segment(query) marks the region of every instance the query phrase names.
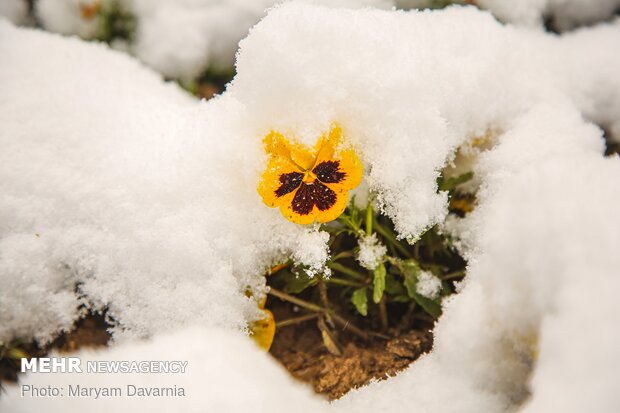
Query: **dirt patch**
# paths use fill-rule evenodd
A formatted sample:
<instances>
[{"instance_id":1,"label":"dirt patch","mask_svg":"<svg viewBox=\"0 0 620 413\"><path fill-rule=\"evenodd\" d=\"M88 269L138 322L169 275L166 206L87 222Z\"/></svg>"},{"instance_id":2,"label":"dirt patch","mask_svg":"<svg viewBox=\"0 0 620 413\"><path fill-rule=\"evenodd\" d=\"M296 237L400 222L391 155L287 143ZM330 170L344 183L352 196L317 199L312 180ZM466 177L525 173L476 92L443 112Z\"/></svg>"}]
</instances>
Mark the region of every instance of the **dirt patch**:
<instances>
[{"instance_id":1,"label":"dirt patch","mask_svg":"<svg viewBox=\"0 0 620 413\"><path fill-rule=\"evenodd\" d=\"M17 376L20 369L20 356L29 358L36 357L44 357L53 350L63 353L67 353L74 352L81 348L106 346L111 336L107 330L110 326L105 320L105 314L88 314L87 316L77 321L70 332L62 334L50 344L45 346L40 346L35 343L12 343L11 345L0 358L0 389L3 381L13 382L17 381Z\"/></svg>"},{"instance_id":2,"label":"dirt patch","mask_svg":"<svg viewBox=\"0 0 620 413\"><path fill-rule=\"evenodd\" d=\"M432 338L431 325L425 320L411 320L388 332L389 338L379 338L375 337L365 341L341 329L337 330L338 338L344 352L340 357L330 353L324 345L316 319L297 324L278 328L270 353L296 378L311 385L317 393L324 394L331 401L342 396L350 390L367 384L372 380L382 380L394 375L405 368L432 347ZM294 307L274 301L270 305L277 322L290 318Z\"/></svg>"},{"instance_id":3,"label":"dirt patch","mask_svg":"<svg viewBox=\"0 0 620 413\"><path fill-rule=\"evenodd\" d=\"M296 379L310 384L318 394L323 394L330 400L337 399L352 389L368 384L372 380L382 380L394 375L405 368L432 347L432 323L427 319L419 319L403 316L397 326L384 333L386 338L375 337L364 340L350 333L347 328L337 328L335 332L343 353L340 357L330 353L324 345L316 319L278 328L270 352ZM16 349L28 357L45 357L52 349L64 353L70 353L82 348L106 346L111 338L104 315L90 314L77 322L71 332L63 334L47 346L40 347L33 343L13 343L12 349ZM10 357L5 353L0 360L0 389L3 382L17 382L20 365L19 357ZM271 298L268 305L274 313L277 322L300 316L300 310L292 305Z\"/></svg>"}]
</instances>

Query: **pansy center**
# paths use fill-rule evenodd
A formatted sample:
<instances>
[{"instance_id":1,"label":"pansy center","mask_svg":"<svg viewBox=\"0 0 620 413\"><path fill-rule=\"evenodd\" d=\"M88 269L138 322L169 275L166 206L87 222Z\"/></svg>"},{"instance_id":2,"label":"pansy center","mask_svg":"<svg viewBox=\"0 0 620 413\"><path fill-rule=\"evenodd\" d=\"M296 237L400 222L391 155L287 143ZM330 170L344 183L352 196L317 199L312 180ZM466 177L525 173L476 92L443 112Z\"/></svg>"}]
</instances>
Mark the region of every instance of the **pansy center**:
<instances>
[{"instance_id":1,"label":"pansy center","mask_svg":"<svg viewBox=\"0 0 620 413\"><path fill-rule=\"evenodd\" d=\"M312 170L306 170L304 174L303 181L304 183L308 184L312 184L318 178Z\"/></svg>"}]
</instances>

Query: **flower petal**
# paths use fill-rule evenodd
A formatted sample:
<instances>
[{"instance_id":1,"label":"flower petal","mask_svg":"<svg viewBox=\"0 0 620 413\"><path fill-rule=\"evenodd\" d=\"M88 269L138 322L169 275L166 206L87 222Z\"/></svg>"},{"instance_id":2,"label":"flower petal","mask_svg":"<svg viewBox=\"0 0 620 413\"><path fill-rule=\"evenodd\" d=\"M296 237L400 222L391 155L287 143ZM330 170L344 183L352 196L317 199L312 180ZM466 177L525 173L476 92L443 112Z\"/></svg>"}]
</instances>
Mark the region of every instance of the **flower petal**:
<instances>
[{"instance_id":1,"label":"flower petal","mask_svg":"<svg viewBox=\"0 0 620 413\"><path fill-rule=\"evenodd\" d=\"M316 147L318 152L313 171L319 177L320 171L316 172L316 168L338 161L338 169L332 172L327 180L322 180L322 182L332 184L329 188L336 189L352 189L360 184L362 176L362 167L361 162L352 148L340 148L343 139L342 130L339 125L334 124L328 134L321 137ZM336 177L344 172L344 179L328 179Z\"/></svg>"},{"instance_id":2,"label":"flower petal","mask_svg":"<svg viewBox=\"0 0 620 413\"><path fill-rule=\"evenodd\" d=\"M335 190L328 185L318 182L311 184L302 184L296 192L294 196L286 195L286 202L280 206L281 213L288 219L293 222L300 224L310 224L316 221L322 223L332 221L339 217L347 206L348 200L348 190L337 189Z\"/></svg>"},{"instance_id":3,"label":"flower petal","mask_svg":"<svg viewBox=\"0 0 620 413\"><path fill-rule=\"evenodd\" d=\"M345 174L344 178L338 182L330 183L329 187L333 189L338 188L338 189L349 190L353 189L360 184L362 177L363 170L361 162L355 152L351 149L347 149L342 151L333 158L339 162L339 171Z\"/></svg>"},{"instance_id":4,"label":"flower petal","mask_svg":"<svg viewBox=\"0 0 620 413\"><path fill-rule=\"evenodd\" d=\"M283 175L294 174L300 174L298 168L286 158L278 156L272 156L269 161L267 168L262 175L257 189L262 198L264 203L271 207L276 207L282 205L285 201L286 195L294 192L295 187L288 192L280 189L284 184L281 180Z\"/></svg>"},{"instance_id":5,"label":"flower petal","mask_svg":"<svg viewBox=\"0 0 620 413\"><path fill-rule=\"evenodd\" d=\"M264 138L265 151L273 157L281 157L288 160L294 164L301 172L311 168L315 161L315 158L309 148L299 143L291 143L280 133L272 131Z\"/></svg>"}]
</instances>

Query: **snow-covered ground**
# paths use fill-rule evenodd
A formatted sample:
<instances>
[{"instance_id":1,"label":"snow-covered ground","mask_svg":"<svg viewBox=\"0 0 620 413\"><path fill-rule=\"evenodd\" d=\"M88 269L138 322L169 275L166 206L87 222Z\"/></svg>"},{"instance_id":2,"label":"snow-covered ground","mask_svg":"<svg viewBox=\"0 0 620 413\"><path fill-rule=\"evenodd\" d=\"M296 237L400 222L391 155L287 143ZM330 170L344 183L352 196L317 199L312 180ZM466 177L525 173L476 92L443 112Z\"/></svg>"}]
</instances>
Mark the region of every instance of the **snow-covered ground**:
<instances>
[{"instance_id":1,"label":"snow-covered ground","mask_svg":"<svg viewBox=\"0 0 620 413\"><path fill-rule=\"evenodd\" d=\"M196 79L207 71L229 71L233 65L239 42L270 8L287 0L53 0L34 0L33 12L35 19L45 30L70 35L76 35L86 39L95 39L101 36L105 22L100 11L118 6L120 10L136 19L131 39L117 39L112 42L113 47L130 53L165 76L187 82ZM546 22L556 30L563 31L611 19L620 9L620 0L476 0L469 2L489 11L501 21L527 27L542 28ZM404 9L436 7L447 2L432 0L295 0L337 8L374 8L381 9L400 8ZM32 24L32 19L28 18L28 0L1 0L0 5L0 16L4 16L18 24Z\"/></svg>"},{"instance_id":2,"label":"snow-covered ground","mask_svg":"<svg viewBox=\"0 0 620 413\"><path fill-rule=\"evenodd\" d=\"M611 412L620 409L620 333L615 316L620 309L620 213L620 158L603 156L602 132L591 120L620 135L620 20L559 36L502 24L472 7L432 12L329 9L305 4L288 4L272 9L241 44L235 80L221 97L198 103L128 56L99 45L0 23L0 302L0 342L17 337L49 340L80 316L77 306L107 310L117 323L113 333L117 341L152 335L148 343L120 343L114 348L83 356L103 359L170 358L170 352L190 361L191 372L179 379L192 390L186 398L167 400L21 399L17 387L0 397L0 411L24 411L66 409L136 411L136 404L150 411L170 411L173 404L194 411L285 411L289 410L467 412ZM403 237L414 239L428 226L439 223L458 237L470 264L459 294L447 302L437 326L434 350L397 377L362 388L329 406L291 381L276 363L250 345L243 335L246 323L257 316L257 304L243 293L248 287L258 293L263 290L265 269L287 256L319 269L327 257L327 235L313 226L297 226L264 205L255 189L266 161L260 141L272 128L310 144L336 120L366 166L364 180ZM447 195L436 192L436 177L459 147L492 131L495 142L470 162L479 185L477 207L466 219L447 221ZM28 374L23 383L66 383L75 377ZM119 383L129 379L106 375L79 376L81 384ZM156 377L131 377L132 382L150 384Z\"/></svg>"}]
</instances>

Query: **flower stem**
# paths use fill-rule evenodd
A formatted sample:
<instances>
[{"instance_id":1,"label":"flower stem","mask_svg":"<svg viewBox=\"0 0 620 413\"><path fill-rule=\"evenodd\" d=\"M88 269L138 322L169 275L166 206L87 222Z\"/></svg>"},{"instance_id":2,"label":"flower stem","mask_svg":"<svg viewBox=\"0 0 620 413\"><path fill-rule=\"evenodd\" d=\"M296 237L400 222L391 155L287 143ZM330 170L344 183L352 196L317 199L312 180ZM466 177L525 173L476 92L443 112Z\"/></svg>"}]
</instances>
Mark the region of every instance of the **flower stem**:
<instances>
[{"instance_id":1,"label":"flower stem","mask_svg":"<svg viewBox=\"0 0 620 413\"><path fill-rule=\"evenodd\" d=\"M366 286L366 284L345 279L334 277L332 275L332 277L325 279L325 282L329 284L348 286L359 288Z\"/></svg>"},{"instance_id":2,"label":"flower stem","mask_svg":"<svg viewBox=\"0 0 620 413\"><path fill-rule=\"evenodd\" d=\"M407 258L411 258L411 253L397 240L395 235L388 229L382 226L379 222L375 222L376 231L380 234L396 248L400 252Z\"/></svg>"},{"instance_id":3,"label":"flower stem","mask_svg":"<svg viewBox=\"0 0 620 413\"><path fill-rule=\"evenodd\" d=\"M359 273L358 272L338 263L333 262L328 264L328 267L331 269L339 272L349 276L359 281L364 281L367 277Z\"/></svg>"},{"instance_id":4,"label":"flower stem","mask_svg":"<svg viewBox=\"0 0 620 413\"><path fill-rule=\"evenodd\" d=\"M463 270L459 270L461 271L456 271L440 276L439 278L443 280L448 280L453 279L460 278L465 276L465 271Z\"/></svg>"},{"instance_id":5,"label":"flower stem","mask_svg":"<svg viewBox=\"0 0 620 413\"><path fill-rule=\"evenodd\" d=\"M373 225L373 210L372 205L370 200L369 199L368 204L366 211L366 233L369 237L372 233Z\"/></svg>"}]
</instances>

